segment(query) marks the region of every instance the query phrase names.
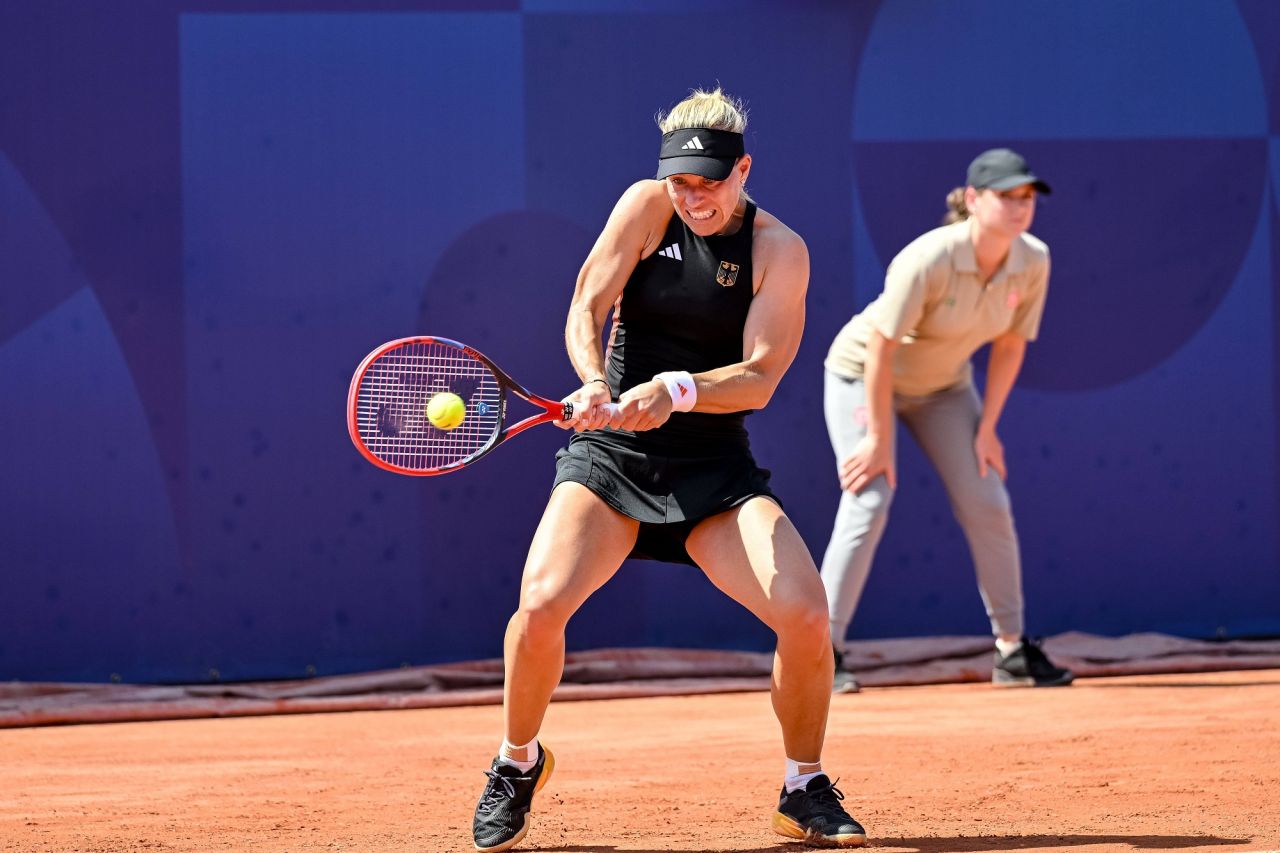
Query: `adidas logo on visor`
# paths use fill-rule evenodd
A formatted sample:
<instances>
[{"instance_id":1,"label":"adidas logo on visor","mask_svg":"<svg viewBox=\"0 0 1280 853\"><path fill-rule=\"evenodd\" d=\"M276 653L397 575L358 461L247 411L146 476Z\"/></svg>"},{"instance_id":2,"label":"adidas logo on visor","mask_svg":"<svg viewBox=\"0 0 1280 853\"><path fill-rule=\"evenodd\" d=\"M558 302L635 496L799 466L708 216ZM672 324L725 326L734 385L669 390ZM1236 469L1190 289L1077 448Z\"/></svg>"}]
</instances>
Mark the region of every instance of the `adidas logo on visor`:
<instances>
[{"instance_id":1,"label":"adidas logo on visor","mask_svg":"<svg viewBox=\"0 0 1280 853\"><path fill-rule=\"evenodd\" d=\"M704 150L704 147L696 135L687 142L681 146L681 150Z\"/></svg>"},{"instance_id":2,"label":"adidas logo on visor","mask_svg":"<svg viewBox=\"0 0 1280 853\"><path fill-rule=\"evenodd\" d=\"M675 243L670 246L660 250L659 254L665 257L681 261L683 260L679 244Z\"/></svg>"}]
</instances>

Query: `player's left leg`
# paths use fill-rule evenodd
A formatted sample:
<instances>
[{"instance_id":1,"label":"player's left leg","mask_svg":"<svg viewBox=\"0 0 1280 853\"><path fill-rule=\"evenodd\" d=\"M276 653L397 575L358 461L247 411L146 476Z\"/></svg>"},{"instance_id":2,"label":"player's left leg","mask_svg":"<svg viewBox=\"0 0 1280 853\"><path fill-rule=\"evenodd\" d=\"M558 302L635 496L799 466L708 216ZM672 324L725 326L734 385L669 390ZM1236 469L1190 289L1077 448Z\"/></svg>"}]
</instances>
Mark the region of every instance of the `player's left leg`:
<instances>
[{"instance_id":1,"label":"player's left leg","mask_svg":"<svg viewBox=\"0 0 1280 853\"><path fill-rule=\"evenodd\" d=\"M777 503L759 496L697 524L685 542L689 554L717 587L757 616L777 634L771 693L774 709L781 725L788 770L778 808L773 817L773 829L780 834L827 846L859 846L866 843L865 831L841 806L842 795L820 767L829 704L833 671L826 594L806 545Z\"/></svg>"}]
</instances>

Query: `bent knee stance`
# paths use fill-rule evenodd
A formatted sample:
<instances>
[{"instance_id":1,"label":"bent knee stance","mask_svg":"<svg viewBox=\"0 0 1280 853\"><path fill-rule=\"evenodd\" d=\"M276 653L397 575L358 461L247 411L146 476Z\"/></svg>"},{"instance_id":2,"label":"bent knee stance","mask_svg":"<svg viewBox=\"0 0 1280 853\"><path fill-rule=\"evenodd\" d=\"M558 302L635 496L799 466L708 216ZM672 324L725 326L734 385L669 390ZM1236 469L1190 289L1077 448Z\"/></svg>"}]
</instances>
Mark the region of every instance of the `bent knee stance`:
<instances>
[{"instance_id":1,"label":"bent knee stance","mask_svg":"<svg viewBox=\"0 0 1280 853\"><path fill-rule=\"evenodd\" d=\"M562 640L567 623L573 611L554 598L547 598L524 596L509 625L516 630L523 643L535 646L540 646L558 643Z\"/></svg>"},{"instance_id":2,"label":"bent knee stance","mask_svg":"<svg viewBox=\"0 0 1280 853\"><path fill-rule=\"evenodd\" d=\"M792 644L812 645L816 648L829 652L830 640L830 629L828 608L825 596L798 596L775 606L773 614L773 627L780 640Z\"/></svg>"}]
</instances>

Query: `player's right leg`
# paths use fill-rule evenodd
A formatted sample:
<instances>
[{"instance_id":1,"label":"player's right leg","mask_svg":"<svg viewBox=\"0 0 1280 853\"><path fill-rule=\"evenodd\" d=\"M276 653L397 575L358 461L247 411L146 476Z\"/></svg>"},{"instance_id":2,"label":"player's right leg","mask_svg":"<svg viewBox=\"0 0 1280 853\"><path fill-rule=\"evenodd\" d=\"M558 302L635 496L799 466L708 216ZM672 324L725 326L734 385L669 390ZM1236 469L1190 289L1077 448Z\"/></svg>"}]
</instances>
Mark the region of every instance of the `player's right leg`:
<instances>
[{"instance_id":1,"label":"player's right leg","mask_svg":"<svg viewBox=\"0 0 1280 853\"><path fill-rule=\"evenodd\" d=\"M476 807L472 833L476 849L490 853L512 849L527 834L532 797L545 784L555 766L553 756L536 742L547 706L563 672L565 624L584 601L616 572L636 541L638 522L619 514L586 487L567 481L554 489L529 550L522 581L519 605L507 628L505 646L506 681L504 691L505 734L504 753L514 745L527 747L529 752L497 756L486 775L490 778Z\"/></svg>"}]
</instances>

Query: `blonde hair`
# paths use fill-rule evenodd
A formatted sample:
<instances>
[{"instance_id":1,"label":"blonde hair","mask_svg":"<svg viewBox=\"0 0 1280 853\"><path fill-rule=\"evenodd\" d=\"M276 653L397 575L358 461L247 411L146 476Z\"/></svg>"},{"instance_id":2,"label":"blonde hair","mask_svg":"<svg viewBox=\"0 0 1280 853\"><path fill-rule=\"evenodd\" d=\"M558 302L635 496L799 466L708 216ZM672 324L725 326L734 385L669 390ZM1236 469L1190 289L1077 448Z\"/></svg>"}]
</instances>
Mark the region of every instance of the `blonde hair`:
<instances>
[{"instance_id":1,"label":"blonde hair","mask_svg":"<svg viewBox=\"0 0 1280 853\"><path fill-rule=\"evenodd\" d=\"M949 192L946 197L946 203L948 210L943 219L943 224L948 225L966 220L971 216L965 200L966 192L966 187L957 187Z\"/></svg>"},{"instance_id":2,"label":"blonde hair","mask_svg":"<svg viewBox=\"0 0 1280 853\"><path fill-rule=\"evenodd\" d=\"M744 133L747 126L747 111L742 101L726 94L718 86L712 91L693 89L690 95L666 113L659 113L655 119L663 133L690 128L705 128L740 133Z\"/></svg>"}]
</instances>

